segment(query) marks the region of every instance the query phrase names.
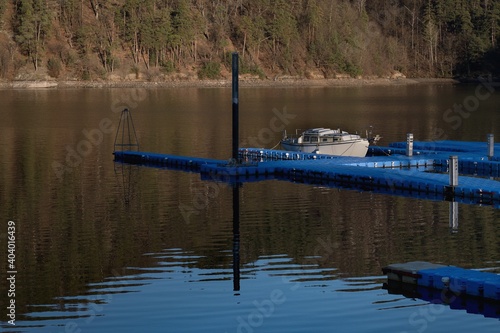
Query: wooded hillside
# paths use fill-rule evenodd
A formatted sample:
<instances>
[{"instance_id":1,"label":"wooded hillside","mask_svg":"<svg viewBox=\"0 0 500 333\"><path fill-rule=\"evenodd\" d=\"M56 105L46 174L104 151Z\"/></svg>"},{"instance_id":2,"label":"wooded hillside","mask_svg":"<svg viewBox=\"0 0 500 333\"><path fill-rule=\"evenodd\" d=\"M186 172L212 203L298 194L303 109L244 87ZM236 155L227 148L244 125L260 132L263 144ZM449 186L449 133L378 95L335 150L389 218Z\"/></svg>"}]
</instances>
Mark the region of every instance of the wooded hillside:
<instances>
[{"instance_id":1,"label":"wooded hillside","mask_svg":"<svg viewBox=\"0 0 500 333\"><path fill-rule=\"evenodd\" d=\"M130 79L139 78L150 80L193 78L216 78L227 74L230 68L230 53L236 50L240 53L242 72L262 78L283 75L311 78L347 76L389 76L397 72L414 77L474 76L488 74L499 75L500 61L499 41L500 37L500 0L138 0L0 0L0 79L28 79L50 77L61 79Z\"/></svg>"}]
</instances>

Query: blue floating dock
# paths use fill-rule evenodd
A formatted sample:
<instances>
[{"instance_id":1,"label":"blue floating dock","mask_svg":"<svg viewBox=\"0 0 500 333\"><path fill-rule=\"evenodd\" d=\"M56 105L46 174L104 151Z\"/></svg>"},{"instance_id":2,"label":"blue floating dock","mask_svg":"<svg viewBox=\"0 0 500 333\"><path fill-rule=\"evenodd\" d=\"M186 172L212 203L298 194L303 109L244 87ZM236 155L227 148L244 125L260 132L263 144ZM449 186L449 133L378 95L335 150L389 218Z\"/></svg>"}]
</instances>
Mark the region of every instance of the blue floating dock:
<instances>
[{"instance_id":1,"label":"blue floating dock","mask_svg":"<svg viewBox=\"0 0 500 333\"><path fill-rule=\"evenodd\" d=\"M417 141L413 143L413 149L417 151L421 154L427 154L430 152L440 153L445 152L460 154L458 153L467 153L479 156L482 155L486 155L488 148L487 142L469 142L446 140L441 141ZM406 142L397 142L389 144L389 148L398 149L406 149ZM497 152L500 148L500 144L495 144L494 148ZM492 160L500 161L500 157L493 157Z\"/></svg>"},{"instance_id":2,"label":"blue floating dock","mask_svg":"<svg viewBox=\"0 0 500 333\"><path fill-rule=\"evenodd\" d=\"M146 165L201 173L202 179L229 182L246 182L273 179L335 187L349 188L438 200L447 200L465 203L493 205L500 208L500 161L494 157L486 157L487 147L486 143L449 141L429 142L414 142L414 156L407 156L402 143L394 143L387 147L370 147L371 156L363 157L347 157L254 148L239 148L239 157L244 162L237 164L230 161L134 151L114 151L115 160L121 162ZM450 154L458 156L458 168L459 174L457 186L450 186L448 168Z\"/></svg>"},{"instance_id":3,"label":"blue floating dock","mask_svg":"<svg viewBox=\"0 0 500 333\"><path fill-rule=\"evenodd\" d=\"M222 162L219 160L202 158L181 156L148 152L126 151L114 151L115 161L126 163L162 167L169 167L173 169L177 169L187 171L200 171L202 165L216 165Z\"/></svg>"},{"instance_id":4,"label":"blue floating dock","mask_svg":"<svg viewBox=\"0 0 500 333\"><path fill-rule=\"evenodd\" d=\"M477 297L486 299L492 301L500 301L500 275L492 273L466 269L452 266L448 266L417 261L413 262L398 264L394 264L383 268L383 273L387 275L389 280L402 283L411 284L433 289L450 291L456 295Z\"/></svg>"}]
</instances>

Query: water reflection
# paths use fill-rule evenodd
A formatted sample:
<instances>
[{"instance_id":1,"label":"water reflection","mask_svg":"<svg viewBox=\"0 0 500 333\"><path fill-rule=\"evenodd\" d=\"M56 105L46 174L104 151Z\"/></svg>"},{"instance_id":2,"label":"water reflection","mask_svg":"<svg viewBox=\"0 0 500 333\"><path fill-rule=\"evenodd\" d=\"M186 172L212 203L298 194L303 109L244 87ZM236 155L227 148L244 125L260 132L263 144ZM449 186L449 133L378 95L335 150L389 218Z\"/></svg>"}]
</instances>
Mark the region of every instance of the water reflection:
<instances>
[{"instance_id":1,"label":"water reflection","mask_svg":"<svg viewBox=\"0 0 500 333\"><path fill-rule=\"evenodd\" d=\"M389 294L396 295L402 295L416 303L420 300L427 302L422 304L433 304L446 306L453 310L460 310L465 311L469 314L477 314L482 315L487 318L491 318L500 319L500 303L482 298L478 298L465 295L458 294L448 290L439 290L415 285L403 284L399 282L391 280L387 280L389 281L383 285L383 289L387 290ZM393 302L392 308L396 308L400 306L400 300L394 300Z\"/></svg>"},{"instance_id":2,"label":"water reflection","mask_svg":"<svg viewBox=\"0 0 500 333\"><path fill-rule=\"evenodd\" d=\"M114 170L117 183L117 186L121 187L123 192L123 202L127 207L134 195L134 191L137 187L138 175L140 166L130 164L114 163Z\"/></svg>"},{"instance_id":3,"label":"water reflection","mask_svg":"<svg viewBox=\"0 0 500 333\"><path fill-rule=\"evenodd\" d=\"M147 321L150 332L159 331L164 327L176 327L180 331L194 331L202 325L206 330L236 332L251 329L255 331L262 326L267 330L278 331L283 323L283 314L286 314L287 327L303 331L313 326L317 332L327 332L338 328L339 323L353 325L360 331L369 331L374 325L383 330L391 331L396 321L399 330L406 330L407 319L412 315L413 299L399 299L395 307L388 307L394 296L379 292L385 277L375 276L365 276L361 273L355 273L355 277L346 276L346 268L338 269L339 256L349 256L347 247L359 247L359 241L350 236L346 244L340 245L329 235L323 235L310 245L304 244L304 253L286 254L294 249L278 250L274 248L260 252L254 257L248 255L254 251L248 240L250 235L247 231L240 240L240 225L242 209L248 216L250 195L255 191L255 184L229 187L232 197L232 234L225 234L228 239L232 238L232 252L230 242L216 253L199 254L204 251L176 248L145 254L147 264L139 266L130 266L100 281L87 284L85 290L78 294L54 298L54 302L30 306L28 311L14 331L33 330L40 332L63 332L75 329L96 332L107 332L111 329L123 332L135 332ZM458 314L439 319L437 326L443 328L452 321L469 322ZM294 223L288 219L288 228L282 230L289 242L295 242L290 228ZM312 190L327 196L331 193L331 189L317 187ZM365 323L359 322L360 312L371 318ZM370 238L380 237L365 225ZM252 234L259 233L261 228L252 227ZM254 220L246 216L244 220L246 225ZM128 205L133 207L136 203L133 196ZM193 318L197 318L196 325L189 325ZM228 260L213 260L214 255ZM390 310L387 314L376 313L381 310ZM341 191L343 197L348 196L349 191ZM242 206L241 193L246 192ZM337 230L333 233L345 233L347 230ZM246 250L240 252L242 241ZM164 174L172 171L158 170ZM301 233L308 233L307 226ZM419 303L424 307L430 303Z\"/></svg>"},{"instance_id":4,"label":"water reflection","mask_svg":"<svg viewBox=\"0 0 500 333\"><path fill-rule=\"evenodd\" d=\"M233 203L233 282L233 291L235 291L235 295L239 295L240 287L240 184L233 184L233 198L232 196Z\"/></svg>"},{"instance_id":5,"label":"water reflection","mask_svg":"<svg viewBox=\"0 0 500 333\"><path fill-rule=\"evenodd\" d=\"M198 174L114 164L112 160L113 135L104 135L103 142L59 180L53 173L52 162L65 163L68 146L74 148L84 137L81 130L96 128L103 116L114 120L118 114L111 112L112 101L130 92L122 89L74 89L42 91L0 91L2 141L0 145L0 215L19 222L20 292L17 297L19 321L14 328L2 322L4 331L33 332L110 332L165 331L165 327L181 331L235 332L244 321L254 331L309 331L322 332L417 331L408 323L416 302L400 297L398 307L380 312L394 297L381 290L381 267L396 262L423 260L470 268L497 265L500 212L492 208L459 204L460 232L450 236L450 208L448 202L422 200L315 184L304 184L271 180L246 184L239 188L239 225L231 214L234 188L220 183L214 197L214 183L201 180ZM454 88L372 89L365 87L358 89L246 89L242 97L242 139L254 136L269 124L274 106L297 115L291 127L304 128L329 125L362 130L371 124L382 130L387 142L399 140L412 129L418 139L425 140L432 126L447 129L441 114L455 101ZM226 158L231 149L227 134L231 122L220 111L228 108L229 89L152 89L134 112L139 137L145 150L201 157ZM492 98L491 107L476 111L459 131L447 133L450 138L464 140L483 139L484 133L494 132L499 115L496 109L498 99ZM496 331L499 323L454 311L431 322L426 332L452 330ZM278 292L272 315L260 318L259 309ZM184 206L197 208L188 222L181 213ZM0 251L0 260L5 262L5 251Z\"/></svg>"},{"instance_id":6,"label":"water reflection","mask_svg":"<svg viewBox=\"0 0 500 333\"><path fill-rule=\"evenodd\" d=\"M242 318L251 328L254 322L248 321L249 315L260 309L260 304L265 304L271 294L275 300L279 292L279 305L287 299L300 294L299 288L336 289L342 292L365 291L368 285L375 285L376 281L367 282L348 281L344 287L331 283L339 278L335 270L319 268L311 259L311 264L300 264L286 255L261 256L256 262L245 264L241 269L247 285L246 296L236 303L226 298L224 290L229 291L227 284L233 279L233 291L239 296L239 270L235 271L238 265L233 266L232 271L226 267L202 269L198 268L201 257L191 252L180 249L168 249L158 253L152 253L145 255L156 260L156 264L151 267L126 267L126 275L117 274L100 282L88 284L85 293L73 296L56 297L53 304L37 305L30 306L29 311L11 331L16 332L33 329L39 332L64 332L77 329L95 332L106 332L111 327L122 332L134 332L145 319L151 331L157 331L166 326L172 327L177 321L179 331L185 331L189 322L179 320L196 313L197 321L196 328L200 325L210 325L211 316L224 317L229 313L234 313L234 318L227 323L219 322L216 327L235 332L239 324L236 318ZM132 314L142 319L124 324L121 319L124 315ZM168 306L168 312L163 313L161 318L156 316L157 311L150 308L163 309L168 304L178 304L174 307ZM236 311L232 310L236 304L241 304ZM213 308L207 314L207 306ZM196 331L193 326L189 331ZM152 298L152 293L158 296Z\"/></svg>"},{"instance_id":7,"label":"water reflection","mask_svg":"<svg viewBox=\"0 0 500 333\"><path fill-rule=\"evenodd\" d=\"M458 202L454 201L453 201L449 203L449 223L450 229L452 233L456 233L458 232L459 222L459 217Z\"/></svg>"}]
</instances>

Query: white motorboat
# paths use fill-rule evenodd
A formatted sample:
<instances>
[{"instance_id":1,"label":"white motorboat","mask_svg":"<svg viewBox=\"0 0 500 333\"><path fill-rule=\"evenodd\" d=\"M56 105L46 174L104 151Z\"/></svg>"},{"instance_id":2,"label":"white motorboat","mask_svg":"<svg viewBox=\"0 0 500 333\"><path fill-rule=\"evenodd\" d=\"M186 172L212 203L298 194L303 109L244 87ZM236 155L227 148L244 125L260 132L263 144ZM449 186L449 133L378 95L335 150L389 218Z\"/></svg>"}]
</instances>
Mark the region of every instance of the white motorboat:
<instances>
[{"instance_id":1,"label":"white motorboat","mask_svg":"<svg viewBox=\"0 0 500 333\"><path fill-rule=\"evenodd\" d=\"M327 128L313 128L305 131L300 134L293 137L287 137L286 130L280 143L284 150L341 156L346 156L365 157L371 142L376 142L381 137L377 136L373 138L363 138L356 134L352 134L338 129L334 130Z\"/></svg>"}]
</instances>

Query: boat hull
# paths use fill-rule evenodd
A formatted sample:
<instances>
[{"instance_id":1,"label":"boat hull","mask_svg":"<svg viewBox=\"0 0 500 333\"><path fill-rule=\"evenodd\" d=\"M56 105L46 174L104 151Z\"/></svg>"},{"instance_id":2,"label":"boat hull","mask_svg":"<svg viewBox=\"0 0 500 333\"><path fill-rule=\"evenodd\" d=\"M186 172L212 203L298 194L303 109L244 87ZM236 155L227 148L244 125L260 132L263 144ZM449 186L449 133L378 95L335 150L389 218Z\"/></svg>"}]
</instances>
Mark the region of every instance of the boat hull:
<instances>
[{"instance_id":1,"label":"boat hull","mask_svg":"<svg viewBox=\"0 0 500 333\"><path fill-rule=\"evenodd\" d=\"M281 140L281 145L284 150L301 152L310 153L325 154L329 155L342 156L365 157L368 150L369 144L368 139L359 139L361 140L349 141L345 142L325 143L320 144L312 143L309 144L305 143L300 143L292 142L285 140Z\"/></svg>"}]
</instances>

